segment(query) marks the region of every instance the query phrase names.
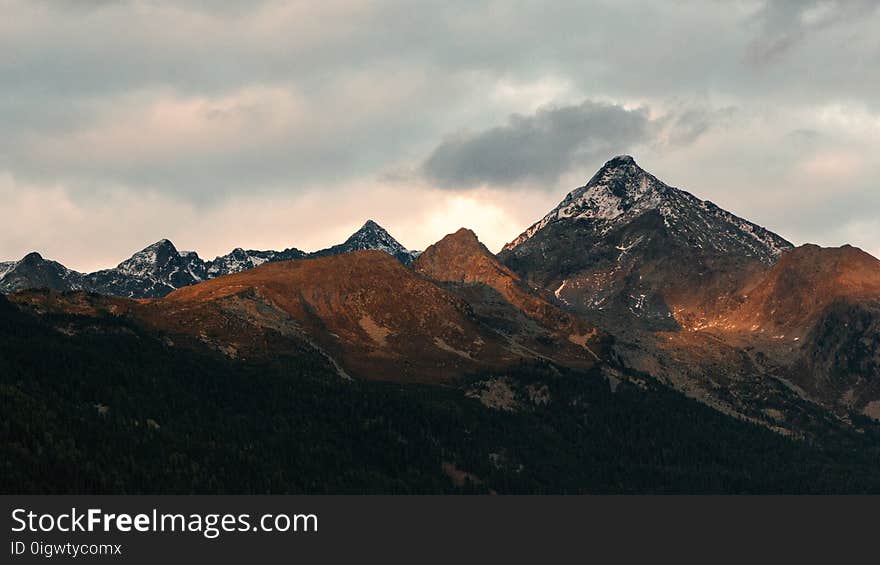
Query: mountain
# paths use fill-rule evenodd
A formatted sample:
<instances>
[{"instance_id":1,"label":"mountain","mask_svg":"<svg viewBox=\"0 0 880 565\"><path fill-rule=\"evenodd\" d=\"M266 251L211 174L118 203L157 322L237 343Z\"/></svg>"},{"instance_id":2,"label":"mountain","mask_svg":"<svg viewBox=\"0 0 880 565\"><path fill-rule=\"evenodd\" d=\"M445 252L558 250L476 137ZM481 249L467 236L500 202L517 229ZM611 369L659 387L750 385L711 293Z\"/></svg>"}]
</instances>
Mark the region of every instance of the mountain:
<instances>
[{"instance_id":1,"label":"mountain","mask_svg":"<svg viewBox=\"0 0 880 565\"><path fill-rule=\"evenodd\" d=\"M446 237L423 254L412 270L385 251L370 250L291 261L268 261L254 268L180 287L160 300L142 302L84 293L57 294L41 292L18 294L14 299L40 312L89 316L120 316L167 335L174 343L196 348L206 346L231 358L268 359L317 350L341 375L407 382L457 382L468 375L491 369L503 370L527 360L550 361L588 370L600 362L606 336L591 325L553 305L550 299L527 288L514 273L499 263L468 229ZM191 264L198 256L178 253L168 241L151 246L110 273L121 272L129 277L120 280L148 281L158 287L182 271L192 275Z\"/></svg>"},{"instance_id":2,"label":"mountain","mask_svg":"<svg viewBox=\"0 0 880 565\"><path fill-rule=\"evenodd\" d=\"M182 347L166 334L150 331L127 317L110 313L41 314L26 303L43 299L97 304L144 304L92 294L34 291L0 298L0 401L3 407L0 446L5 471L0 474L0 492L19 494L268 494L583 493L880 493L876 464L880 433L868 425L861 432L831 427L811 442L793 441L761 427L719 413L651 381L610 385L594 371L576 371L545 364L524 364L499 373L493 371L451 386L429 386L342 379L313 352L266 360L231 358L205 347ZM487 386L476 396L475 386Z\"/></svg>"},{"instance_id":3,"label":"mountain","mask_svg":"<svg viewBox=\"0 0 880 565\"><path fill-rule=\"evenodd\" d=\"M880 260L854 247L825 248L808 244L784 253L777 263L748 291L739 307L724 318L727 326L770 335L787 334L789 338L803 338L808 327L815 323L825 310L834 303L839 301L858 302L880 299Z\"/></svg>"},{"instance_id":4,"label":"mountain","mask_svg":"<svg viewBox=\"0 0 880 565\"><path fill-rule=\"evenodd\" d=\"M194 252L180 253L169 240L163 239L135 254L115 268L99 271L85 276L87 289L102 294L132 298L156 298L164 296L175 289L201 282L207 278L205 263Z\"/></svg>"},{"instance_id":5,"label":"mountain","mask_svg":"<svg viewBox=\"0 0 880 565\"><path fill-rule=\"evenodd\" d=\"M551 302L552 298L527 287L517 275L498 261L471 230L463 228L427 248L413 263L413 269L466 301L483 323L509 338L513 344L552 360L570 365L592 365L599 361L603 338L602 333L583 320L562 310Z\"/></svg>"},{"instance_id":6,"label":"mountain","mask_svg":"<svg viewBox=\"0 0 880 565\"><path fill-rule=\"evenodd\" d=\"M160 298L177 289L193 285L214 278L247 270L268 262L284 261L304 258L307 254L292 247L282 251L262 251L237 248L228 254L205 262L194 252L181 252L166 238L138 252L115 268L85 275L85 288L101 294L131 298Z\"/></svg>"},{"instance_id":7,"label":"mountain","mask_svg":"<svg viewBox=\"0 0 880 565\"><path fill-rule=\"evenodd\" d=\"M237 248L225 256L220 256L206 263L206 271L209 278L213 278L248 270L267 262L284 261L306 258L307 254L295 248L288 248L281 252L271 251L245 250L241 248Z\"/></svg>"},{"instance_id":8,"label":"mountain","mask_svg":"<svg viewBox=\"0 0 880 565\"><path fill-rule=\"evenodd\" d=\"M824 248L814 245L804 245L783 254L779 260L759 281L746 291L740 306L731 312L719 315L706 329L729 343L740 342L772 362L786 379L802 389L812 398L840 412L855 410L880 419L880 260L854 247Z\"/></svg>"},{"instance_id":9,"label":"mountain","mask_svg":"<svg viewBox=\"0 0 880 565\"><path fill-rule=\"evenodd\" d=\"M211 261L204 261L194 252L179 252L168 239L161 240L136 253L116 267L84 275L68 269L58 263L45 261L37 254L29 255L20 262L0 262L0 292L5 293L34 288L47 288L55 290L73 290L84 289L106 295L130 298L160 298L175 290L214 278L244 271L266 263L342 254L362 250L382 250L408 265L418 253L408 251L380 226L371 220L341 244L310 254L295 248L288 248L282 251L236 249ZM11 279L3 281L8 273Z\"/></svg>"},{"instance_id":10,"label":"mountain","mask_svg":"<svg viewBox=\"0 0 880 565\"><path fill-rule=\"evenodd\" d=\"M197 339L237 357L273 357L293 342L308 343L322 352L346 374L364 378L412 382L450 382L487 367L503 368L533 355L514 349L503 337L480 324L466 302L413 272L387 253L371 250L297 261L267 263L256 268L178 290L161 300L133 310L134 316L171 335Z\"/></svg>"},{"instance_id":11,"label":"mountain","mask_svg":"<svg viewBox=\"0 0 880 565\"><path fill-rule=\"evenodd\" d=\"M608 161L587 184L570 192L560 204L503 249L498 259L533 285L550 291L568 308L613 326L626 327L633 324L654 329L674 329L682 319L701 318L707 309L715 309L717 296L733 293L752 274L760 273L792 245L778 235L725 211L682 190L668 186L639 167L631 156L619 156Z\"/></svg>"},{"instance_id":12,"label":"mountain","mask_svg":"<svg viewBox=\"0 0 880 565\"><path fill-rule=\"evenodd\" d=\"M404 247L383 228L372 220L368 220L363 226L354 233L343 243L310 254L311 257L322 257L347 253L363 250L379 250L388 253L404 264L411 263L415 254Z\"/></svg>"},{"instance_id":13,"label":"mountain","mask_svg":"<svg viewBox=\"0 0 880 565\"><path fill-rule=\"evenodd\" d=\"M76 290L84 287L83 274L68 269L58 262L44 259L40 254L35 252L27 255L19 261L10 263L3 263L0 267L0 293L10 293L36 287L58 290Z\"/></svg>"},{"instance_id":14,"label":"mountain","mask_svg":"<svg viewBox=\"0 0 880 565\"><path fill-rule=\"evenodd\" d=\"M146 304L79 295L51 299L39 293L30 297L39 309L86 315L102 312L125 316L191 346L208 346L230 357L268 359L293 351L316 351L341 373L365 378L427 382L453 382L482 370L501 370L528 359L581 369L599 366L603 377L629 371L655 378L719 410L795 436L826 417L843 419L856 412L880 418L880 343L875 339L880 322L880 261L855 248L824 249L809 245L797 248L771 232L665 183L641 169L630 156L611 158L586 185L571 192L558 206L494 257L470 230L462 229L431 246L416 258L372 220L341 244L309 255L292 247L282 252L238 249L207 262L163 239L113 268L83 276L35 254L1 266L0 291L14 292L33 287L90 291L113 296L169 299ZM808 402L828 408L826 416L816 416Z\"/></svg>"},{"instance_id":15,"label":"mountain","mask_svg":"<svg viewBox=\"0 0 880 565\"><path fill-rule=\"evenodd\" d=\"M467 228L448 235L415 257L372 221L339 246L315 253L237 250L207 262L162 240L107 271L82 276L35 254L4 266L0 282L17 291L0 300L0 352L24 352L0 356L0 390L14 411L6 432L16 446L40 421L42 436L62 442L15 453L36 461L46 449L72 457L72 469L86 456L64 446L88 445L88 455L110 442L127 457L114 465L148 465L159 444L189 457L181 480L203 484L226 484L235 474L212 475L203 454L216 453L218 437L227 437L243 469L255 463L277 475L300 467L284 458L302 429L321 439L306 459L341 452L355 467L368 460L375 479L407 469L418 451L421 476L435 486L438 472L464 484L463 476L500 492L559 488L572 491L628 490L644 484L706 485L707 491L744 492L761 485L772 492L870 488L880 434L880 316L880 261L855 248L795 247L774 234L654 178L628 157L617 157L496 257ZM143 452L128 438L141 430L162 438ZM400 454L400 460L372 459L372 448ZM104 428L75 414L109 418L115 423ZM203 436L200 432L206 409L213 419ZM34 282L56 290L20 291ZM93 292L151 298L141 301Z\"/></svg>"},{"instance_id":16,"label":"mountain","mask_svg":"<svg viewBox=\"0 0 880 565\"><path fill-rule=\"evenodd\" d=\"M2 279L5 274L12 269L15 265L15 261L11 261L7 262L0 262L0 279Z\"/></svg>"},{"instance_id":17,"label":"mountain","mask_svg":"<svg viewBox=\"0 0 880 565\"><path fill-rule=\"evenodd\" d=\"M823 249L811 244L796 248L779 236L677 188L670 187L639 167L630 156L611 158L585 186L575 189L553 210L503 249L497 258L533 288L553 293L558 304L615 336L611 355L627 368L649 374L718 409L789 434L800 434L806 420L819 425L807 403L815 403L830 410L832 419L856 412L880 418L880 341L876 337L880 322L880 261L855 248Z\"/></svg>"}]
</instances>

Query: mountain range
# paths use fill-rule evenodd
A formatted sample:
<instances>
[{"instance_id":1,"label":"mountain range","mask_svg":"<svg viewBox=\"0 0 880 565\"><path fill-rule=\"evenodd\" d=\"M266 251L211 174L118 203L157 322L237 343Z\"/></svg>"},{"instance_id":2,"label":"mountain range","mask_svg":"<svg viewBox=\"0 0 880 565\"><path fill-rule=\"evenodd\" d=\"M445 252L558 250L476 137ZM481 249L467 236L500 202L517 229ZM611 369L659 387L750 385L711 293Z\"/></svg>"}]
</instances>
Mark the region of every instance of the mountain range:
<instances>
[{"instance_id":1,"label":"mountain range","mask_svg":"<svg viewBox=\"0 0 880 565\"><path fill-rule=\"evenodd\" d=\"M205 262L194 252L178 251L171 241L163 239L143 249L113 268L85 274L71 270L54 261L47 260L37 253L30 253L19 261L0 263L0 292L7 293L36 288L45 288L62 291L73 290L85 290L107 295L138 299L163 297L175 290L211 279L253 268L265 263L335 255L360 250L375 249L384 251L408 265L416 254L405 249L386 231L372 220L368 220L364 225L341 244L312 253L307 253L295 248L289 248L282 251L235 249L227 254Z\"/></svg>"},{"instance_id":2,"label":"mountain range","mask_svg":"<svg viewBox=\"0 0 880 565\"><path fill-rule=\"evenodd\" d=\"M418 253L408 251L372 220L343 243L315 253L237 250L207 262L162 240L109 270L82 275L32 253L17 262L0 264L0 288L18 310L37 317L65 336L91 335L90 325L123 322L156 337L169 348L211 354L230 363L272 363L281 358L303 359L346 381L451 387L493 411L513 412L566 401L555 392L554 375L589 373L612 392L622 386L644 391L663 387L734 419L792 438L816 441L826 429L869 436L880 417L880 261L853 247L796 246L770 231L663 182L642 169L630 155L610 159L584 186L572 190L555 208L494 255L465 227ZM543 376L518 381L509 376L533 373Z\"/></svg>"}]
</instances>

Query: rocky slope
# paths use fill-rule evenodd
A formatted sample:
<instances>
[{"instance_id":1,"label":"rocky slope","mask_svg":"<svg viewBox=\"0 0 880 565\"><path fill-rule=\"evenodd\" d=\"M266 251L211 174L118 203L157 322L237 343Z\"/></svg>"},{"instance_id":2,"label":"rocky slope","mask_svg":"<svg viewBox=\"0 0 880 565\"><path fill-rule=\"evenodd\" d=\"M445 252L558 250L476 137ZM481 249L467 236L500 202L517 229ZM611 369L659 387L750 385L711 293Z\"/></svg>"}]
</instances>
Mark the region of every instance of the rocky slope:
<instances>
[{"instance_id":1,"label":"rocky slope","mask_svg":"<svg viewBox=\"0 0 880 565\"><path fill-rule=\"evenodd\" d=\"M273 251L245 250L241 248L237 248L225 256L220 256L206 263L206 272L209 279L251 269L264 263L300 259L307 257L306 253L295 248L289 248L279 252Z\"/></svg>"},{"instance_id":2,"label":"rocky slope","mask_svg":"<svg viewBox=\"0 0 880 565\"><path fill-rule=\"evenodd\" d=\"M85 276L85 287L90 290L102 294L132 298L154 298L163 296L177 288L198 283L206 279L207 275L204 262L194 253L180 253L169 240L164 239L139 252L112 269L102 270Z\"/></svg>"},{"instance_id":3,"label":"rocky slope","mask_svg":"<svg viewBox=\"0 0 880 565\"><path fill-rule=\"evenodd\" d=\"M310 254L311 257L322 257L342 254L365 250L377 250L386 252L405 264L411 263L415 254L404 247L383 228L372 220L368 220L365 224L354 233L343 243Z\"/></svg>"},{"instance_id":4,"label":"rocky slope","mask_svg":"<svg viewBox=\"0 0 880 565\"><path fill-rule=\"evenodd\" d=\"M722 313L705 329L725 341L749 348L755 356L781 367L778 372L813 398L840 412L855 410L876 417L880 416L880 290L880 261L855 247L823 248L813 245L806 245L789 251L753 286L741 298L742 304L730 313Z\"/></svg>"},{"instance_id":5,"label":"rocky slope","mask_svg":"<svg viewBox=\"0 0 880 565\"><path fill-rule=\"evenodd\" d=\"M198 328L206 340L216 342L244 356L254 346L251 329L230 332L232 325L221 320L230 316L246 319L251 326L270 327L283 334L298 336L325 352L347 373L353 376L389 380L428 382L451 381L485 367L502 367L522 358L521 352L513 351L502 337L480 326L466 302L415 274L385 252L360 251L336 256L262 265L258 268L176 291L160 302L149 305L144 316L162 325L162 320L173 319L181 332L192 332L191 320L198 319Z\"/></svg>"},{"instance_id":6,"label":"rocky slope","mask_svg":"<svg viewBox=\"0 0 880 565\"><path fill-rule=\"evenodd\" d=\"M610 159L586 185L571 192L558 206L503 249L498 258L531 285L554 294L559 305L584 316L616 336L614 353L625 366L650 374L718 409L757 421L781 431L797 429L814 403L826 407L841 417L852 411L880 417L880 345L875 335L880 322L880 261L855 248L825 249L810 245L795 249L781 237L679 189L668 186L640 168L631 157Z\"/></svg>"},{"instance_id":7,"label":"rocky slope","mask_svg":"<svg viewBox=\"0 0 880 565\"><path fill-rule=\"evenodd\" d=\"M654 178L628 157L617 157L495 257L466 228L445 237L416 258L374 222L368 222L344 243L315 253L236 250L207 263L163 240L108 271L83 276L35 254L0 266L0 290L12 293L35 285L58 290L95 290L124 297L165 299L139 302L89 294L23 293L13 299L36 310L126 317L164 333L175 343L207 345L229 357L270 359L290 351L317 351L342 374L368 378L425 382L450 382L481 371L503 371L525 360L581 368L599 365L604 376L652 377L724 412L795 436L827 419L846 421L856 412L880 419L880 261L855 248L824 249L811 245L795 248L779 236Z\"/></svg>"},{"instance_id":8,"label":"rocky slope","mask_svg":"<svg viewBox=\"0 0 880 565\"><path fill-rule=\"evenodd\" d=\"M620 156L608 161L586 185L570 192L558 206L503 249L498 258L533 285L550 291L570 309L614 327L636 326L653 329L674 329L682 319L700 319L710 310L717 308L716 299L733 293L753 275L761 272L792 245L781 237L679 189L668 186L639 167L630 156Z\"/></svg>"},{"instance_id":9,"label":"rocky slope","mask_svg":"<svg viewBox=\"0 0 880 565\"><path fill-rule=\"evenodd\" d=\"M586 362L589 366L598 362L604 336L597 329L578 317L565 312L540 293L528 288L517 275L498 262L471 230L463 228L426 249L413 263L414 270L465 299L484 323L510 338L511 342L554 361L570 365Z\"/></svg>"},{"instance_id":10,"label":"rocky slope","mask_svg":"<svg viewBox=\"0 0 880 565\"><path fill-rule=\"evenodd\" d=\"M0 263L0 293L9 293L27 289L46 288L54 290L75 290L84 289L106 295L130 298L160 298L175 290L214 278L247 270L265 263L334 255L372 249L384 251L408 265L416 254L408 251L374 221L368 221L342 244L310 254L295 248L288 248L283 251L236 249L211 261L204 261L194 252L181 252L166 238L136 253L116 267L84 275L68 269L59 263L44 260L39 254L30 254L20 261Z\"/></svg>"},{"instance_id":11,"label":"rocky slope","mask_svg":"<svg viewBox=\"0 0 880 565\"><path fill-rule=\"evenodd\" d=\"M19 261L3 263L0 267L0 292L5 293L15 292L31 288L45 288L55 290L76 290L84 287L83 275L75 271L68 269L58 262L44 259L39 253L30 253Z\"/></svg>"}]
</instances>

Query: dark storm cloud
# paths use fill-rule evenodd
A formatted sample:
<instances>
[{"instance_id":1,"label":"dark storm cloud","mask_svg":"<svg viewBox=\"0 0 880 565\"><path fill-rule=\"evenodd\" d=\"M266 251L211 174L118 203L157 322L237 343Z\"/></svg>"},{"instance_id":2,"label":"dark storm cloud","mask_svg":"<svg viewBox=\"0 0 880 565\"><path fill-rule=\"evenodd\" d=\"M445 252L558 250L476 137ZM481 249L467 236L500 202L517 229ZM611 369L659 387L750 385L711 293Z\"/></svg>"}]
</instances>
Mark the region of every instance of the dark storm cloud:
<instances>
[{"instance_id":1,"label":"dark storm cloud","mask_svg":"<svg viewBox=\"0 0 880 565\"><path fill-rule=\"evenodd\" d=\"M511 115L506 124L475 132L466 132L451 136L433 149L421 166L422 173L431 182L444 188L464 189L478 185L509 187L524 182L551 189L563 174L603 161L616 154L631 153L647 146L655 148L687 146L720 124L729 120L736 110L732 108L711 109L697 105L678 105L660 116L652 118L649 107L629 109L622 106L586 100L579 105L541 108L532 115Z\"/></svg>"},{"instance_id":2,"label":"dark storm cloud","mask_svg":"<svg viewBox=\"0 0 880 565\"><path fill-rule=\"evenodd\" d=\"M577 106L540 109L532 116L513 115L505 125L470 134L461 134L444 142L434 149L423 165L424 175L440 186L459 188L481 184L502 185L526 181L553 183L577 161L592 161L612 154L625 152L648 137L650 121L645 109L628 110L620 106L587 101Z\"/></svg>"}]
</instances>

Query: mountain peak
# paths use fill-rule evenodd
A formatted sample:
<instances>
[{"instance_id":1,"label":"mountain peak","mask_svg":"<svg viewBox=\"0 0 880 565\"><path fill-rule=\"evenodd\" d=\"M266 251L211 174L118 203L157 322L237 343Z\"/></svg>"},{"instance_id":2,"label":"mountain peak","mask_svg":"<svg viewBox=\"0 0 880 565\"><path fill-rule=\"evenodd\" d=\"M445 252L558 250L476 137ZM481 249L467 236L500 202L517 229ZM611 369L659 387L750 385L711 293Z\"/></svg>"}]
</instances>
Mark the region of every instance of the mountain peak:
<instances>
[{"instance_id":1,"label":"mountain peak","mask_svg":"<svg viewBox=\"0 0 880 565\"><path fill-rule=\"evenodd\" d=\"M491 257L492 255L479 240L477 236L472 230L463 227L453 233L446 235L439 241L431 246L422 253L422 257L427 254L435 253L439 250L454 250L454 255L469 255L475 253L485 254Z\"/></svg>"},{"instance_id":2,"label":"mountain peak","mask_svg":"<svg viewBox=\"0 0 880 565\"><path fill-rule=\"evenodd\" d=\"M805 321L819 318L827 307L838 301L857 302L861 300L874 301L880 294L880 260L855 247L849 246L826 248L811 244L806 244L785 252L759 283L752 287L741 305L726 321L733 327L748 328L752 331L761 328L802 327Z\"/></svg>"},{"instance_id":3,"label":"mountain peak","mask_svg":"<svg viewBox=\"0 0 880 565\"><path fill-rule=\"evenodd\" d=\"M637 165L635 159L630 155L621 154L613 157L605 163L604 167L612 167L633 165Z\"/></svg>"},{"instance_id":4,"label":"mountain peak","mask_svg":"<svg viewBox=\"0 0 880 565\"><path fill-rule=\"evenodd\" d=\"M28 289L43 288L62 291L80 289L82 284L82 275L65 267L59 263L51 260L46 260L40 253L32 252L24 256L20 261L9 263L0 263L0 293L15 292Z\"/></svg>"},{"instance_id":5,"label":"mountain peak","mask_svg":"<svg viewBox=\"0 0 880 565\"><path fill-rule=\"evenodd\" d=\"M36 252L30 252L22 258L21 263L27 263L31 264L45 261L40 253Z\"/></svg>"},{"instance_id":6,"label":"mountain peak","mask_svg":"<svg viewBox=\"0 0 880 565\"><path fill-rule=\"evenodd\" d=\"M364 238L376 238L394 241L396 243L397 243L384 228L372 219L368 219L365 223L346 240L346 243L359 241Z\"/></svg>"},{"instance_id":7,"label":"mountain peak","mask_svg":"<svg viewBox=\"0 0 880 565\"><path fill-rule=\"evenodd\" d=\"M511 281L518 280L517 276L498 262L494 256L478 239L474 232L466 228L462 228L454 233L447 235L420 254L413 264L416 271L434 280L449 282L485 282L503 276Z\"/></svg>"},{"instance_id":8,"label":"mountain peak","mask_svg":"<svg viewBox=\"0 0 880 565\"><path fill-rule=\"evenodd\" d=\"M468 228L462 227L452 234L447 235L444 239L450 238L461 241L466 241L473 242L479 244L478 236L472 230Z\"/></svg>"},{"instance_id":9,"label":"mountain peak","mask_svg":"<svg viewBox=\"0 0 880 565\"><path fill-rule=\"evenodd\" d=\"M398 242L381 226L373 220L367 220L363 225L346 240L345 244L354 244L359 246L356 250L369 249L379 249L386 250L382 247L387 247L396 251L405 251L405 248ZM373 245L378 243L379 247Z\"/></svg>"},{"instance_id":10,"label":"mountain peak","mask_svg":"<svg viewBox=\"0 0 880 565\"><path fill-rule=\"evenodd\" d=\"M162 239L146 247L118 265L117 270L124 274L143 277L153 274L167 265L180 259L180 254L170 240L166 239Z\"/></svg>"},{"instance_id":11,"label":"mountain peak","mask_svg":"<svg viewBox=\"0 0 880 565\"><path fill-rule=\"evenodd\" d=\"M177 253L177 249L169 239L163 238L151 245L144 249L144 251L154 249L163 249L172 250Z\"/></svg>"},{"instance_id":12,"label":"mountain peak","mask_svg":"<svg viewBox=\"0 0 880 565\"><path fill-rule=\"evenodd\" d=\"M341 244L312 253L311 257L321 257L349 253L362 250L376 250L383 251L393 256L405 264L409 264L413 260L413 255L381 226L373 220L367 220L362 226Z\"/></svg>"},{"instance_id":13,"label":"mountain peak","mask_svg":"<svg viewBox=\"0 0 880 565\"><path fill-rule=\"evenodd\" d=\"M549 226L572 225L595 232L597 236L621 229L651 214L657 219L651 224L685 246L721 253L738 252L757 258L766 263L774 261L783 250L791 248L791 244L777 235L721 209L710 202L702 200L683 190L669 186L639 167L631 156L621 155L608 160L585 186L574 189L547 215L512 242L504 246L504 251L512 251Z\"/></svg>"}]
</instances>

